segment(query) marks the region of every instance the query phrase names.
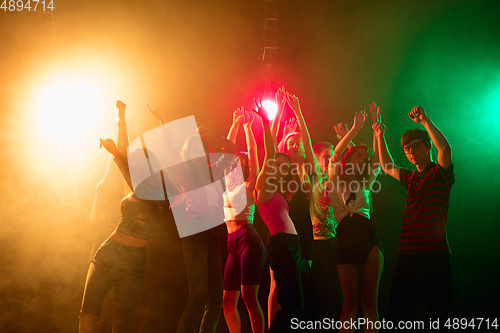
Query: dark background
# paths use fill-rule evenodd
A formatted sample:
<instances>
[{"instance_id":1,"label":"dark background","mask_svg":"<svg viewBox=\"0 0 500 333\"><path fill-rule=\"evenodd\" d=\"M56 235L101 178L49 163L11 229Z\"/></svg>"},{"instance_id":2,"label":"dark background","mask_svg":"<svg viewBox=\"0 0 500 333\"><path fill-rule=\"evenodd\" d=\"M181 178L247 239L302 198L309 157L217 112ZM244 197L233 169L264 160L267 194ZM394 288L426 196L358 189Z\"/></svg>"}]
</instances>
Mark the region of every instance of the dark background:
<instances>
[{"instance_id":1,"label":"dark background","mask_svg":"<svg viewBox=\"0 0 500 333\"><path fill-rule=\"evenodd\" d=\"M89 255L96 236L102 239L113 230L88 225L96 185L105 173L109 155L98 147L98 138L112 137L116 116L115 102L118 98L127 103L132 138L154 126L145 105L160 106L167 121L195 114L197 123L225 135L230 127L232 111L239 106L252 107L253 97L263 97L265 83L261 76L264 16L264 2L259 0L207 1L55 1L55 54L47 58L39 44L48 39L44 16L38 12L12 12L0 10L0 137L1 202L0 217L0 332L76 332ZM424 1L292 0L279 2L278 53L272 89L282 85L298 96L313 140L337 143L332 126L340 121L352 125L353 114L373 100L379 104L387 127L387 139L397 165L411 167L399 147L399 137L415 124L406 116L413 106L421 104L452 145L456 177L449 209L448 230L454 278L453 317L495 317L499 295L499 202L500 80L500 26L498 1ZM152 301L144 332L174 332L188 292L179 239L171 219L157 229L148 248L148 280ZM373 195L374 217L387 253L380 289L380 314L386 315L391 277L395 265L406 192L394 179L381 175L382 191ZM91 95L60 96L65 115L52 118L41 110L37 97L48 82L69 80L85 77L98 92L94 110L80 108ZM367 125L355 140L369 143L372 137ZM266 310L267 275L261 287L262 305ZM68 135L86 121L89 125L76 136ZM255 224L264 239L267 231L260 221ZM250 332L249 322L243 315L243 332ZM227 331L222 314L218 331ZM52 126L40 126L42 118ZM242 133L237 142L244 146ZM417 313L425 311L420 303ZM287 109L285 119L292 115Z\"/></svg>"}]
</instances>

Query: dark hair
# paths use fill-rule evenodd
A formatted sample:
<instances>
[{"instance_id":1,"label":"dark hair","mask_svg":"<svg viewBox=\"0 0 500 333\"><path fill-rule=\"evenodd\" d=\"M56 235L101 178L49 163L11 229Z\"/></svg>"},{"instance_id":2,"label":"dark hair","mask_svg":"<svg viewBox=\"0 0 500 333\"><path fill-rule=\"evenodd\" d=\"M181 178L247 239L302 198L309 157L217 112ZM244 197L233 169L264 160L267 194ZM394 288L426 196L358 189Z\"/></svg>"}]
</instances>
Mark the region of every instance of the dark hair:
<instances>
[{"instance_id":1,"label":"dark hair","mask_svg":"<svg viewBox=\"0 0 500 333\"><path fill-rule=\"evenodd\" d=\"M278 192L282 194L285 199L287 200L290 198L290 194L288 191L288 183L294 179L294 176L289 172L285 179L286 188L284 193L281 193L279 190ZM278 152L275 156L275 160L279 158L279 157L283 157L287 159L288 160L290 164L292 164L292 160L289 154L287 153L282 152ZM278 186L278 190L279 189L283 188L283 186Z\"/></svg>"},{"instance_id":2,"label":"dark hair","mask_svg":"<svg viewBox=\"0 0 500 333\"><path fill-rule=\"evenodd\" d=\"M241 166L243 172L243 176L245 181L248 179L249 175L249 166L248 153L244 151L240 151L234 154L239 158L239 162Z\"/></svg>"},{"instance_id":3,"label":"dark hair","mask_svg":"<svg viewBox=\"0 0 500 333\"><path fill-rule=\"evenodd\" d=\"M323 141L324 142L319 142L313 146L313 150L315 155L320 155L323 150L330 149L334 149L334 145L329 142Z\"/></svg>"},{"instance_id":4,"label":"dark hair","mask_svg":"<svg viewBox=\"0 0 500 333\"><path fill-rule=\"evenodd\" d=\"M278 152L277 154L276 152L275 158L277 159L279 157L283 157L287 158L290 162L291 164L292 162L292 160L289 154L284 152Z\"/></svg>"},{"instance_id":5,"label":"dark hair","mask_svg":"<svg viewBox=\"0 0 500 333\"><path fill-rule=\"evenodd\" d=\"M197 141L200 137L204 149L207 161L208 169L202 168L204 172L206 171L210 175L207 170L210 168L209 157L209 153L214 152L208 141L209 140L204 137L197 134L193 134L187 138L180 153L181 159L182 159L187 170L195 174L199 172L190 158L189 153L190 148L196 140Z\"/></svg>"},{"instance_id":6,"label":"dark hair","mask_svg":"<svg viewBox=\"0 0 500 333\"><path fill-rule=\"evenodd\" d=\"M188 161L190 158L189 154L189 150L192 144L200 138L205 151L205 153L208 157L210 152L214 151L213 150L208 141L205 137L201 136L198 134L193 134L188 137L185 142L182 149L180 154L183 161Z\"/></svg>"},{"instance_id":7,"label":"dark hair","mask_svg":"<svg viewBox=\"0 0 500 333\"><path fill-rule=\"evenodd\" d=\"M364 144L359 144L359 145L352 147L345 153L341 162L340 171L341 176L344 176L345 166L349 162L352 155L353 154L360 149L365 149L367 153L367 156L369 160L373 157L374 152L370 147ZM365 179L370 177L370 167L364 167L362 173L357 176L358 181ZM368 198L368 202L370 207L370 212L372 209L372 194L369 190Z\"/></svg>"},{"instance_id":8,"label":"dark hair","mask_svg":"<svg viewBox=\"0 0 500 333\"><path fill-rule=\"evenodd\" d=\"M401 140L401 146L403 147L407 145L410 142L414 140L419 139L425 144L426 148L430 148L431 142L431 140L428 132L424 130L416 128L407 131L402 135Z\"/></svg>"},{"instance_id":9,"label":"dark hair","mask_svg":"<svg viewBox=\"0 0 500 333\"><path fill-rule=\"evenodd\" d=\"M141 171L142 163L136 164L135 162L137 159L143 161L145 158L149 160L148 162L153 170L161 170L162 168L161 164L157 157L151 149L141 147L137 147L127 154L127 162L131 180L140 176L136 173ZM159 199L159 196L164 195L166 198L166 194L164 191L165 183L162 178L160 183L155 172L155 175L151 175L144 179L140 180L139 186L135 189L131 189L130 193L127 190L127 194L134 192L138 198L145 199L144 196L151 196L146 200L164 200L167 198Z\"/></svg>"}]
</instances>

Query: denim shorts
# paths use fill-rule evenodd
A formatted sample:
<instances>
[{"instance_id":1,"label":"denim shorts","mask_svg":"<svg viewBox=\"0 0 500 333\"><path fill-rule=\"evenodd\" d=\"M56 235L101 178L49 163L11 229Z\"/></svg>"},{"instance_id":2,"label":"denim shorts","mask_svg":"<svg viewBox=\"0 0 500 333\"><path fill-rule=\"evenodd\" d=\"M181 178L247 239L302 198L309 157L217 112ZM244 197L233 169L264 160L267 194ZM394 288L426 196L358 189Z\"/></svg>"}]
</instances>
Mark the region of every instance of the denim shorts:
<instances>
[{"instance_id":1,"label":"denim shorts","mask_svg":"<svg viewBox=\"0 0 500 333\"><path fill-rule=\"evenodd\" d=\"M96 267L103 266L107 269L113 278L116 279L124 274L141 276L145 277L146 267L146 247L138 247L122 245L109 237L100 247L97 251L92 261Z\"/></svg>"}]
</instances>

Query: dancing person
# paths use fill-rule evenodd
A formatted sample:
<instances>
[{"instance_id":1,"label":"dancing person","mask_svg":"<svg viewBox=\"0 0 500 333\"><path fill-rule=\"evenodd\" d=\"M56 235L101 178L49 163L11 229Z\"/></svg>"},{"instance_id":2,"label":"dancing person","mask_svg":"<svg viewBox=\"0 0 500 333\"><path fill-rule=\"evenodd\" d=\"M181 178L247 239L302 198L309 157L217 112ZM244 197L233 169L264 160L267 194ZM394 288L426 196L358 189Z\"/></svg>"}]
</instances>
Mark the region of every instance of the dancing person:
<instances>
[{"instance_id":1,"label":"dancing person","mask_svg":"<svg viewBox=\"0 0 500 333\"><path fill-rule=\"evenodd\" d=\"M317 319L330 318L339 319L342 307L342 293L337 268L337 242L336 233L337 223L334 216L327 190L317 194L318 202L318 210L313 213L311 217L312 221L314 242L314 254L311 268L314 280L318 291L319 299L319 307ZM312 146L319 164L321 172L321 181L325 186L328 179L328 168L331 156L333 156L334 146L328 142L320 142Z\"/></svg>"},{"instance_id":2,"label":"dancing person","mask_svg":"<svg viewBox=\"0 0 500 333\"><path fill-rule=\"evenodd\" d=\"M224 194L224 205L225 221L228 233L227 243L228 251L228 257L225 265L223 287L224 291L223 298L223 311L230 333L241 332L241 320L237 307L240 291L249 314L252 329L254 333L263 333L265 328L265 321L258 297L259 288L266 257L266 251L262 240L253 226L255 207L254 190L257 177L259 173L259 164L257 152L257 146L251 126L254 119L254 114L245 112L241 107L232 122L238 128L241 121L245 132L248 153L242 152L236 153L238 159L226 174L226 190ZM241 165L241 170L235 167ZM227 135L231 139L237 138Z\"/></svg>"},{"instance_id":3,"label":"dancing person","mask_svg":"<svg viewBox=\"0 0 500 333\"><path fill-rule=\"evenodd\" d=\"M90 224L93 230L98 230L90 255L89 264L94 257L97 246L103 242L103 234L106 233L106 238L117 226L120 220L120 210L121 202L125 195L123 180L119 168L113 165L113 155L110 155L105 175L103 179L98 184L96 188L96 193L90 219ZM150 304L150 296L147 282L144 282L140 298L137 305L132 323L132 333L140 333L146 321ZM113 287L103 300L96 333L101 332L108 310L113 306L114 292Z\"/></svg>"},{"instance_id":4,"label":"dancing person","mask_svg":"<svg viewBox=\"0 0 500 333\"><path fill-rule=\"evenodd\" d=\"M342 322L354 320L358 310L360 293L364 317L373 322L379 320L378 308L377 304L379 284L384 261L382 244L374 224L370 219L371 203L371 188L379 172L378 161L378 153L373 156L366 145L358 145L349 149L346 153L342 153L347 145L363 126L367 117L366 111L361 111L355 114L353 127L342 139L335 148L329 167L329 180L326 186L337 224L337 265L343 296L343 304L340 318ZM373 101L369 106L374 122L379 118L379 110ZM364 332L378 332L365 325ZM354 332L354 328L349 330L342 328L341 332ZM374 137L374 151L377 152L376 141Z\"/></svg>"},{"instance_id":5,"label":"dancing person","mask_svg":"<svg viewBox=\"0 0 500 333\"><path fill-rule=\"evenodd\" d=\"M262 107L260 103L256 102L257 109L256 114L261 118L264 130L265 154L263 167L257 178L255 189L256 203L262 218L269 230L271 236L267 246L268 262L274 273L277 289L277 299L280 307L269 327L269 332L293 332L291 325L292 318L303 318L305 306L305 302L303 290L303 279L310 278L309 266L301 256L299 236L295 227L288 213L287 199L289 195L288 184L292 179L290 174L291 160L287 154L281 153L276 154L276 143L271 133L267 112Z\"/></svg>"},{"instance_id":6,"label":"dancing person","mask_svg":"<svg viewBox=\"0 0 500 333\"><path fill-rule=\"evenodd\" d=\"M314 249L311 213L318 210L318 194L322 189L318 162L314 154L309 133L300 105L298 97L289 93L282 87L276 94L277 101L281 100L291 108L295 115L296 123L293 119L285 126L285 130L298 126L300 132L293 132L284 137L284 151L291 157L293 169L291 173L294 177L293 182L288 184L290 193L288 200L289 208L289 214L297 230L301 244L301 253L310 268L312 262ZM314 319L318 309L318 295L312 277L308 277L303 283L304 293L309 304L306 308L307 316ZM268 310L269 322L271 322L274 314L278 309L276 298L276 286L274 282L274 273L270 270L271 284L268 302L269 306ZM279 126L279 118L273 122L272 135L276 139ZM277 117L281 117L282 113L278 112Z\"/></svg>"},{"instance_id":7,"label":"dancing person","mask_svg":"<svg viewBox=\"0 0 500 333\"><path fill-rule=\"evenodd\" d=\"M114 159L129 187L131 193L122 200L121 207L121 219L116 229L100 247L91 262L86 281L80 314L79 333L96 333L102 303L105 296L114 285L115 291L115 313L113 321L113 333L131 332L134 313L144 285L146 266L146 246L152 233L165 214L169 207L169 203L164 196L158 200L144 200L135 195L132 185L128 162L133 160L137 154L144 154L143 149L136 149L127 156L128 138L125 119L126 104L118 100L116 105L119 110L118 134L118 148L111 139L101 140L101 144L113 155ZM152 182L151 177L143 181L142 190L159 191L158 184ZM153 153L149 153L150 159L154 159Z\"/></svg>"},{"instance_id":8,"label":"dancing person","mask_svg":"<svg viewBox=\"0 0 500 333\"><path fill-rule=\"evenodd\" d=\"M175 150L175 144L165 145L168 155L181 157L183 163L174 166L172 170L181 188L186 204L185 214L188 220L184 222L188 225L202 226L206 225L210 226L219 225L218 221L223 221L223 202L222 191L218 194L218 186L211 186L214 197L208 198L196 190L209 185L222 178L225 168L230 165L237 150L236 145L205 127L200 127L197 134L187 137L180 152ZM215 333L223 303L223 284L221 252L217 227L210 227L205 230L182 238L182 247L187 273L189 292L188 299L181 316L177 329L178 333L210 332ZM215 162L210 161L214 146L220 147L223 153ZM165 124L164 117L154 108L151 113L161 124ZM170 134L165 130L166 139L170 141ZM209 204L208 200L214 200L216 205Z\"/></svg>"},{"instance_id":9,"label":"dancing person","mask_svg":"<svg viewBox=\"0 0 500 333\"><path fill-rule=\"evenodd\" d=\"M342 308L342 292L337 267L337 241L336 234L337 222L333 213L333 209L330 204L330 199L326 189L317 195L319 209L312 214L312 219L314 243L314 254L311 269L318 290L319 302L318 319L329 318L335 318L339 320ZM328 178L328 173L330 161L334 151L334 145L328 142L319 142L313 146L313 150L316 156L321 172L321 180L325 189ZM339 141L347 134L349 130L346 124L339 123L334 127ZM346 149L356 146L351 140Z\"/></svg>"},{"instance_id":10,"label":"dancing person","mask_svg":"<svg viewBox=\"0 0 500 333\"><path fill-rule=\"evenodd\" d=\"M314 211L318 209L316 195L321 191L314 191L313 188L322 189L322 184L319 182L321 174L320 168L312 147L312 142L300 107L299 98L286 92L286 101L295 114L299 128L299 132L294 132L287 135L284 142L284 152L290 155L294 171L292 174L296 176L294 180L295 185L290 188L291 192L291 196L289 200L290 212L290 216L294 222L297 229L306 260L311 264L313 256L314 248L311 217L310 210Z\"/></svg>"},{"instance_id":11,"label":"dancing person","mask_svg":"<svg viewBox=\"0 0 500 333\"><path fill-rule=\"evenodd\" d=\"M408 115L415 122L424 126L425 130L416 128L406 131L401 138L402 149L409 161L417 167L415 172L395 165L387 146L385 135L385 125L378 123L373 126L377 137L381 164L385 172L400 182L408 190L402 226L398 259L392 281L389 308L389 316L391 320L408 320L420 295L424 298L430 318L449 318L452 293L452 275L450 263L450 249L447 238L447 217L451 190L455 180L455 173L451 155L451 148L449 142L428 116L422 107L416 105ZM437 149L437 163L433 161L431 151L431 141Z\"/></svg>"}]
</instances>

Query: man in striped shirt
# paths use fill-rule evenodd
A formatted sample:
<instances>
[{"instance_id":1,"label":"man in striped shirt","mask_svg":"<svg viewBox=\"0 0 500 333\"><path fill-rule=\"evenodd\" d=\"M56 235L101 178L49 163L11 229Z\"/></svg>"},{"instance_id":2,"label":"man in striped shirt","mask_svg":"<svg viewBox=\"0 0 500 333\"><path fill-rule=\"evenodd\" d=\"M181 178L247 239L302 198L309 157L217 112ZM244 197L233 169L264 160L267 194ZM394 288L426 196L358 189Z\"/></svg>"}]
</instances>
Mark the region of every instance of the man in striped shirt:
<instances>
[{"instance_id":1,"label":"man in striped shirt","mask_svg":"<svg viewBox=\"0 0 500 333\"><path fill-rule=\"evenodd\" d=\"M426 130L414 129L408 131L401 137L401 146L409 161L416 166L417 171L411 171L395 165L389 152L384 135L385 127L381 122L373 125L377 137L381 164L384 171L402 183L407 189L407 198L401 234L398 260L393 277L389 311L389 318L394 321L410 319L414 307L420 295L423 295L429 316L433 319L449 317L452 291L452 277L450 263L450 253L446 230L449 199L455 175L451 157L451 148L446 138L426 115L422 107L416 105L409 114L412 120L423 125ZM437 163L432 161L431 148L431 139L438 151Z\"/></svg>"}]
</instances>

